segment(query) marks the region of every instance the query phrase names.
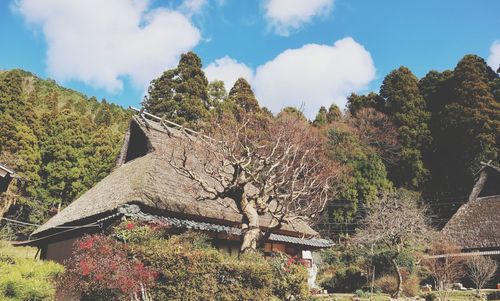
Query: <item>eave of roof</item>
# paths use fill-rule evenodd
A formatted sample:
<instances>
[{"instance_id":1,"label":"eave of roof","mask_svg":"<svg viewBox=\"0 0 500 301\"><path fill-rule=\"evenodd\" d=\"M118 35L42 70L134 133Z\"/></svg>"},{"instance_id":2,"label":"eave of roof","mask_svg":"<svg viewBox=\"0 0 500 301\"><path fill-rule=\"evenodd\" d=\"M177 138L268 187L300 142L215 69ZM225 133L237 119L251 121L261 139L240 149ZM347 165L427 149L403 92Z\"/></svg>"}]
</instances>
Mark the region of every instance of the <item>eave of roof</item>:
<instances>
[{"instance_id":1,"label":"eave of roof","mask_svg":"<svg viewBox=\"0 0 500 301\"><path fill-rule=\"evenodd\" d=\"M143 221L143 222L165 224L176 228L185 229L189 229L212 232L229 234L239 236L242 234L241 229L239 228L219 224L204 222L190 220L167 216L155 215L146 213L140 210L139 206L135 205L126 205L117 210L125 216ZM317 248L327 248L333 246L333 242L325 239L313 238L297 237L274 233L269 236L269 241L289 243L289 244L302 245Z\"/></svg>"},{"instance_id":2,"label":"eave of roof","mask_svg":"<svg viewBox=\"0 0 500 301\"><path fill-rule=\"evenodd\" d=\"M14 171L5 166L6 165L0 164L0 169L1 169L12 175L14 174Z\"/></svg>"}]
</instances>

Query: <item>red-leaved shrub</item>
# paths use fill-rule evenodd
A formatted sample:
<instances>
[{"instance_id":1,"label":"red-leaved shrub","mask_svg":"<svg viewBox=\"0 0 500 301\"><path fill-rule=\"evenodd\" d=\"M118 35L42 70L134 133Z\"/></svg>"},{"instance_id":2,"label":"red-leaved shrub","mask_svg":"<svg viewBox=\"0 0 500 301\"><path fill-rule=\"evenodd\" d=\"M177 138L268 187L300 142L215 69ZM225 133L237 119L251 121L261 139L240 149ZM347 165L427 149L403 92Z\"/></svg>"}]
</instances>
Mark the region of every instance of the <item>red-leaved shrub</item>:
<instances>
[{"instance_id":1,"label":"red-leaved shrub","mask_svg":"<svg viewBox=\"0 0 500 301\"><path fill-rule=\"evenodd\" d=\"M140 261L129 256L128 246L110 237L102 235L91 235L86 236L75 242L72 257L65 263L66 270L60 282L60 289L66 292L77 294L81 294L83 299L94 300L117 300L124 296L135 296L139 299L141 295L147 294L147 289L153 286L158 273L151 268L147 267Z\"/></svg>"}]
</instances>

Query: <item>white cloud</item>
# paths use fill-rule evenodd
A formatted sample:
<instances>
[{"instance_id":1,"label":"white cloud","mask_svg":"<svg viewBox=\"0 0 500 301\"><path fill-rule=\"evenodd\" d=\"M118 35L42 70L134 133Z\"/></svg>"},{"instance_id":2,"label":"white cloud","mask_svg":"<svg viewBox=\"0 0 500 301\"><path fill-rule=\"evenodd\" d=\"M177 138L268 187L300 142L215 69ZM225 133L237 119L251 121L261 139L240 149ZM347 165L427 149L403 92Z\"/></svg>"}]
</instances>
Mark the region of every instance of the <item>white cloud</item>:
<instances>
[{"instance_id":1,"label":"white cloud","mask_svg":"<svg viewBox=\"0 0 500 301\"><path fill-rule=\"evenodd\" d=\"M194 15L199 14L208 2L207 0L184 0L179 7L181 11L183 11L186 15L190 17Z\"/></svg>"},{"instance_id":2,"label":"white cloud","mask_svg":"<svg viewBox=\"0 0 500 301\"><path fill-rule=\"evenodd\" d=\"M304 104L304 112L310 119L314 117L320 106L328 106L334 101L342 110L346 103L346 97L352 92L363 90L375 77L376 71L370 53L361 45L351 38L348 37L335 42L333 46L328 45L308 44L298 49L288 49L272 60L257 68L256 74L253 83L257 98L262 105L266 106L275 113L280 111L284 106L294 106L299 107Z\"/></svg>"},{"instance_id":3,"label":"white cloud","mask_svg":"<svg viewBox=\"0 0 500 301\"><path fill-rule=\"evenodd\" d=\"M313 17L329 15L328 14L332 11L334 0L264 0L265 16L271 28L275 30L276 33L283 36L288 36L292 30L296 30L306 23L312 20Z\"/></svg>"},{"instance_id":4,"label":"white cloud","mask_svg":"<svg viewBox=\"0 0 500 301\"><path fill-rule=\"evenodd\" d=\"M253 79L253 70L249 67L243 63L240 63L234 59L227 56L218 59L208 65L204 70L205 73L209 81L218 80L224 81L226 90L229 91L232 87L238 78L242 77L251 83Z\"/></svg>"},{"instance_id":5,"label":"white cloud","mask_svg":"<svg viewBox=\"0 0 500 301\"><path fill-rule=\"evenodd\" d=\"M162 8L150 9L148 0L35 0L17 0L14 7L28 22L41 27L48 46L47 53L47 66L50 76L60 80L79 80L98 88L104 88L111 92L117 92L123 88L123 77L129 77L137 87L144 88L150 80L157 76L164 70L176 65L180 54L193 48L200 40L200 31L191 24L190 20L179 12Z\"/></svg>"},{"instance_id":6,"label":"white cloud","mask_svg":"<svg viewBox=\"0 0 500 301\"><path fill-rule=\"evenodd\" d=\"M489 66L495 71L497 71L498 68L500 68L500 41L494 41L490 48L490 54L487 61L488 61Z\"/></svg>"}]
</instances>

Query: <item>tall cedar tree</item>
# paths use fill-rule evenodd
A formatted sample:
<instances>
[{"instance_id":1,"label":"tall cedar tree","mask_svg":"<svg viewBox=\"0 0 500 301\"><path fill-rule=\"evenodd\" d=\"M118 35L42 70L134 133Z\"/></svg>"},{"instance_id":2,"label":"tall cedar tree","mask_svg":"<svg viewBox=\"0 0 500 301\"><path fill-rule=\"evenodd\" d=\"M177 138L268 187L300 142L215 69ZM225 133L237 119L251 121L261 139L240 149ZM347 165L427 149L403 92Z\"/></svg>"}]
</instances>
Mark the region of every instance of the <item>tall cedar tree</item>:
<instances>
[{"instance_id":1,"label":"tall cedar tree","mask_svg":"<svg viewBox=\"0 0 500 301\"><path fill-rule=\"evenodd\" d=\"M240 107L247 113L253 113L259 111L260 109L258 102L253 92L249 83L243 78L239 78L235 83L231 89L229 93L229 99L235 103Z\"/></svg>"},{"instance_id":2,"label":"tall cedar tree","mask_svg":"<svg viewBox=\"0 0 500 301\"><path fill-rule=\"evenodd\" d=\"M145 109L152 113L182 124L188 124L195 127L196 122L201 120L207 116L209 106L208 81L202 69L201 59L192 51L182 55L177 67L166 71L158 78L153 80L148 89L148 94L142 103Z\"/></svg>"},{"instance_id":3,"label":"tall cedar tree","mask_svg":"<svg viewBox=\"0 0 500 301\"><path fill-rule=\"evenodd\" d=\"M461 60L454 71L445 71L440 73L433 70L420 80L419 86L422 94L432 115L430 125L433 138L433 143L427 155L429 168L431 172L431 180L424 192L432 198L438 197L431 205L435 205L434 212L443 217L449 217L454 210L448 206L440 205L440 195L452 196L457 200L469 193L473 180L473 176L481 160L498 160L498 142L495 138L498 134L498 111L500 79L494 71L490 69L482 59L476 56L468 55ZM499 194L498 188L486 186L487 194ZM449 202L448 198L442 201Z\"/></svg>"},{"instance_id":4,"label":"tall cedar tree","mask_svg":"<svg viewBox=\"0 0 500 301\"><path fill-rule=\"evenodd\" d=\"M438 120L436 120L435 138L437 142L437 157L435 161L441 161L448 181L443 188L465 194L470 190L475 172L479 169L481 161L492 160L498 162L499 158L500 132L500 101L493 96L492 83L498 80L498 76L486 63L482 58L474 55L466 55L457 65L453 72L453 76L445 75L448 79L441 82L441 88L446 92L439 94L439 89L434 96L442 100L435 109Z\"/></svg>"},{"instance_id":5,"label":"tall cedar tree","mask_svg":"<svg viewBox=\"0 0 500 301\"><path fill-rule=\"evenodd\" d=\"M397 185L415 189L422 187L428 176L428 171L424 165L422 150L427 148L431 141L431 133L428 126L430 115L426 108L426 104L419 90L418 84L418 80L408 68L402 66L385 77L379 94L385 99L385 109L388 115L391 116L399 131L401 142L401 152L400 161L398 165L392 168L391 172L392 178Z\"/></svg>"},{"instance_id":6,"label":"tall cedar tree","mask_svg":"<svg viewBox=\"0 0 500 301\"><path fill-rule=\"evenodd\" d=\"M441 130L442 124L442 113L444 108L452 99L452 84L453 72L448 70L443 72L431 71L419 81L419 89L426 102L426 105L431 114L429 125L433 139L431 145L426 149L424 154L427 159L426 163L431 175L430 180L424 190L427 195L434 195L439 192L446 191L452 191L457 192L456 188L449 184L457 181L451 180L460 173L451 171L451 168L456 168L456 166L450 166L448 159L451 154L443 153L443 142L441 138L443 134Z\"/></svg>"}]
</instances>

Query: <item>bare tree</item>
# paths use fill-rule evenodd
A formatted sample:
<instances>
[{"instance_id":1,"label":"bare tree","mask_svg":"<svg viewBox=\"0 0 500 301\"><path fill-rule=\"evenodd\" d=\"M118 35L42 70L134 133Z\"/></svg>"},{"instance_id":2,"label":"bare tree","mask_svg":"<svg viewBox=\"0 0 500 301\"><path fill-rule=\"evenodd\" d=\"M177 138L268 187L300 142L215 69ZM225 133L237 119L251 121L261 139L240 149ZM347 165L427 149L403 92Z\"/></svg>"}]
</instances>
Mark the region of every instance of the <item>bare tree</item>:
<instances>
[{"instance_id":1,"label":"bare tree","mask_svg":"<svg viewBox=\"0 0 500 301\"><path fill-rule=\"evenodd\" d=\"M493 278L497 269L498 265L496 261L490 258L482 256L476 255L469 259L467 263L467 274L474 283L476 287L476 292L479 297L480 294L480 290L487 282Z\"/></svg>"},{"instance_id":2,"label":"bare tree","mask_svg":"<svg viewBox=\"0 0 500 301\"><path fill-rule=\"evenodd\" d=\"M354 131L363 142L374 149L385 162L391 164L395 164L399 159L400 144L399 139L399 134L396 127L387 115L372 108L364 108L357 112L355 116L350 116L348 119L348 124L352 127Z\"/></svg>"},{"instance_id":3,"label":"bare tree","mask_svg":"<svg viewBox=\"0 0 500 301\"><path fill-rule=\"evenodd\" d=\"M405 191L398 191L398 192L388 195L381 199L370 207L360 229L357 233L355 238L355 242L360 243L368 248L375 247L388 249L392 253L391 262L397 276L397 289L391 296L395 298L399 298L402 292L402 274L397 259L401 253L413 251L423 244L428 237L429 229L427 225L426 209L418 206L415 195Z\"/></svg>"},{"instance_id":4,"label":"bare tree","mask_svg":"<svg viewBox=\"0 0 500 301\"><path fill-rule=\"evenodd\" d=\"M461 253L461 249L441 236L437 236L433 238L434 242L427 254L423 259L422 263L427 272L433 279L435 283L435 288L442 301L446 301L448 298L450 288L451 290L451 285L459 280L465 275L465 271L464 267L466 262L466 258L462 256L457 256Z\"/></svg>"},{"instance_id":5,"label":"bare tree","mask_svg":"<svg viewBox=\"0 0 500 301\"><path fill-rule=\"evenodd\" d=\"M306 219L314 216L324 208L325 204L335 191L330 184L343 172L339 164L328 159L325 153L323 136L307 123L289 114L283 114L275 119L262 119L246 116L240 123L230 119L213 125L208 135L214 139L197 140L198 149L192 152L192 143L183 147L183 153L172 153L170 163L176 171L194 180L202 189L205 195L199 198L215 201L226 198L234 200L235 209L243 215L242 228L243 241L241 247L242 252L254 251L261 239L270 235L270 230L278 228L284 223L289 223L296 219ZM260 220L263 215L272 217L266 233L262 234Z\"/></svg>"}]
</instances>

